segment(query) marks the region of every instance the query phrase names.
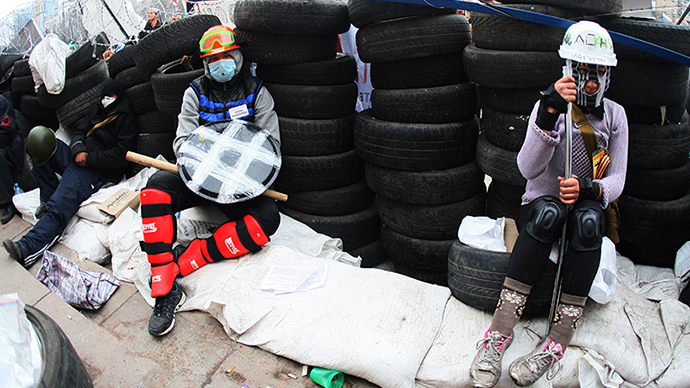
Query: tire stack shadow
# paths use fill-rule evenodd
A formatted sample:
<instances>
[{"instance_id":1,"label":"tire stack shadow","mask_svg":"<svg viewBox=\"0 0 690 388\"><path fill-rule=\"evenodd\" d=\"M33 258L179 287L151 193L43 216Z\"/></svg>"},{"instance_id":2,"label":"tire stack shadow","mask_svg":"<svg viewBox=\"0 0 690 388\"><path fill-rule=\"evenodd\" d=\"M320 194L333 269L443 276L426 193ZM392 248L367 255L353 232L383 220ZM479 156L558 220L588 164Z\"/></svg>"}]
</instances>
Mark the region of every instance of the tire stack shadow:
<instances>
[{"instance_id":1,"label":"tire stack shadow","mask_svg":"<svg viewBox=\"0 0 690 388\"><path fill-rule=\"evenodd\" d=\"M483 215L485 206L485 190L482 174L474 161L478 130L476 86L467 79L462 67L462 49L472 41L470 27L466 17L456 14L456 10L436 7L365 0L349 0L348 7L351 23L359 28L356 39L361 61L371 63L372 108L358 113L355 119L354 133L356 150L365 161L366 180L377 195L376 201L381 222L381 241L383 249L394 265L396 272L424 281L441 285L447 285L448 252L456 236L461 220L467 215Z\"/></svg>"},{"instance_id":2,"label":"tire stack shadow","mask_svg":"<svg viewBox=\"0 0 690 388\"><path fill-rule=\"evenodd\" d=\"M278 204L281 212L309 226L318 232L343 240L343 250L353 255L362 257L362 266L372 266L378 264L376 247L379 236L379 220L374 201L374 194L365 183L363 160L355 153L353 141L353 124L358 90L355 82L358 72L353 56L337 52L338 34L346 32L350 27L346 3L333 1L293 2L278 0L237 1L234 11L237 35L249 43L243 50L245 61L256 62L256 73L273 97L280 125L282 162L281 170L274 184L275 189L288 194L288 201Z\"/></svg>"}]
</instances>

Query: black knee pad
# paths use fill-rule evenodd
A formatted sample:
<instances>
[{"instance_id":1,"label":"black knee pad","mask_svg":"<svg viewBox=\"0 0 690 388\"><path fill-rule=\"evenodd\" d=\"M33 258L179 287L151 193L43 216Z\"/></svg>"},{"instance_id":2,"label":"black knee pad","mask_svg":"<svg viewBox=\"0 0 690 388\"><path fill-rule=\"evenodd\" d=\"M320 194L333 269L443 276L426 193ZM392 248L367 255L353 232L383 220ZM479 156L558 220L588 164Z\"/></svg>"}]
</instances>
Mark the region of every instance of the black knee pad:
<instances>
[{"instance_id":1,"label":"black knee pad","mask_svg":"<svg viewBox=\"0 0 690 388\"><path fill-rule=\"evenodd\" d=\"M605 231L604 212L599 208L586 208L573 209L573 213L569 219L568 227L569 243L572 248L578 251L592 251L600 248Z\"/></svg>"},{"instance_id":2,"label":"black knee pad","mask_svg":"<svg viewBox=\"0 0 690 388\"><path fill-rule=\"evenodd\" d=\"M556 238L558 233L561 231L566 219L566 210L564 205L554 198L546 197L542 197L535 200L532 208L532 212L529 220L525 226L526 231L530 236L543 243L552 243Z\"/></svg>"}]
</instances>

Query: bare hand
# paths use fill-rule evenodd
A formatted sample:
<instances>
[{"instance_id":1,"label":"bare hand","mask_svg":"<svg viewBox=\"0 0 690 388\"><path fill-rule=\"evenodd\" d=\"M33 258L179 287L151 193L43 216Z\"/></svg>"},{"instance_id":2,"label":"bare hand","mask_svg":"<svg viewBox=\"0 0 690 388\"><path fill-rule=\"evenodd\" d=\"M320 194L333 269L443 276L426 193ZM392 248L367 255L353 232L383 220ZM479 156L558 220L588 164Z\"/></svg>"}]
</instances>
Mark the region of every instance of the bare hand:
<instances>
[{"instance_id":1,"label":"bare hand","mask_svg":"<svg viewBox=\"0 0 690 388\"><path fill-rule=\"evenodd\" d=\"M75 159L74 159L76 164L82 167L85 167L86 158L88 154L86 153L88 152L79 152L79 153L75 155Z\"/></svg>"},{"instance_id":2,"label":"bare hand","mask_svg":"<svg viewBox=\"0 0 690 388\"><path fill-rule=\"evenodd\" d=\"M575 79L571 76L565 76L555 82L554 86L557 92L562 96L565 101L570 102L575 102L577 95L577 85Z\"/></svg>"},{"instance_id":3,"label":"bare hand","mask_svg":"<svg viewBox=\"0 0 690 388\"><path fill-rule=\"evenodd\" d=\"M576 175L572 175L571 179L566 179L562 177L558 176L560 197L563 204L567 205L571 205L575 203L579 197L580 188L578 180Z\"/></svg>"}]
</instances>

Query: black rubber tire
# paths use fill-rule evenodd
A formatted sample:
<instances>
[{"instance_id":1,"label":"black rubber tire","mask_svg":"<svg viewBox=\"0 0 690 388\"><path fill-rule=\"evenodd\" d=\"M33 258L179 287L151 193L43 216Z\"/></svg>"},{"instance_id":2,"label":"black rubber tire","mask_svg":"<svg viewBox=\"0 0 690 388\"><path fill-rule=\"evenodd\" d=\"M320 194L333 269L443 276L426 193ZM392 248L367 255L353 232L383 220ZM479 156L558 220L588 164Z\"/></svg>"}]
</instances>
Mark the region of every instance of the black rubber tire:
<instances>
[{"instance_id":1,"label":"black rubber tire","mask_svg":"<svg viewBox=\"0 0 690 388\"><path fill-rule=\"evenodd\" d=\"M466 121L453 123L432 124L401 123L378 120L372 117L370 109L358 113L355 119L354 130L355 148L360 156L367 162L381 166L408 171L425 171L451 168L470 162L474 157L479 128L478 121L476 117Z\"/></svg>"},{"instance_id":2,"label":"black rubber tire","mask_svg":"<svg viewBox=\"0 0 690 388\"><path fill-rule=\"evenodd\" d=\"M11 81L11 88L12 92L15 96L28 95L36 95L35 84L32 76L30 74L29 76L13 77Z\"/></svg>"},{"instance_id":3,"label":"black rubber tire","mask_svg":"<svg viewBox=\"0 0 690 388\"><path fill-rule=\"evenodd\" d=\"M37 125L44 125L56 131L59 126L59 121L56 114L55 109L48 109L42 106L37 96L31 95L22 95L20 101L21 111L25 117Z\"/></svg>"},{"instance_id":4,"label":"black rubber tire","mask_svg":"<svg viewBox=\"0 0 690 388\"><path fill-rule=\"evenodd\" d=\"M19 60L23 59L22 55L7 54L3 53L3 55L0 55L0 75L6 75L13 70L14 63Z\"/></svg>"},{"instance_id":5,"label":"black rubber tire","mask_svg":"<svg viewBox=\"0 0 690 388\"><path fill-rule=\"evenodd\" d=\"M355 114L343 118L319 120L311 120L288 118L279 116L279 123L281 138L281 153L285 156L315 156L337 154L345 152L354 148L353 129Z\"/></svg>"},{"instance_id":6,"label":"black rubber tire","mask_svg":"<svg viewBox=\"0 0 690 388\"><path fill-rule=\"evenodd\" d=\"M544 51L558 51L563 39L564 30L560 28L527 21L516 18L478 12L472 12L470 21L472 26L473 40L477 47L495 50ZM572 19L582 16L582 13L566 9L537 4L513 4L508 7L547 15L564 19Z\"/></svg>"},{"instance_id":7,"label":"black rubber tire","mask_svg":"<svg viewBox=\"0 0 690 388\"><path fill-rule=\"evenodd\" d=\"M479 48L472 44L464 48L463 59L465 71L469 79L479 85L498 88L541 88L545 89L554 82L562 77L562 68L565 62L559 56L557 52L523 51L493 50Z\"/></svg>"},{"instance_id":8,"label":"black rubber tire","mask_svg":"<svg viewBox=\"0 0 690 388\"><path fill-rule=\"evenodd\" d=\"M657 246L651 246L647 244L640 244L633 241L627 241L622 238L616 246L616 250L622 255L628 258L635 264L674 269L676 260L677 252L683 244L677 244Z\"/></svg>"},{"instance_id":9,"label":"black rubber tire","mask_svg":"<svg viewBox=\"0 0 690 388\"><path fill-rule=\"evenodd\" d=\"M139 133L175 133L177 128L176 121L172 116L163 113L157 110L153 110L136 116L139 130Z\"/></svg>"},{"instance_id":10,"label":"black rubber tire","mask_svg":"<svg viewBox=\"0 0 690 388\"><path fill-rule=\"evenodd\" d=\"M313 62L327 60L335 58L337 50L338 40L338 34L320 35L292 35L267 33L236 29L237 38L247 42L247 46L241 49L245 61L261 64L291 64L303 62Z\"/></svg>"},{"instance_id":11,"label":"black rubber tire","mask_svg":"<svg viewBox=\"0 0 690 388\"><path fill-rule=\"evenodd\" d=\"M430 205L441 205L464 201L480 193L485 193L484 175L475 162L470 162L453 168L424 171L407 171L388 168L365 162L365 175L369 187L380 196L413 204Z\"/></svg>"},{"instance_id":12,"label":"black rubber tire","mask_svg":"<svg viewBox=\"0 0 690 388\"><path fill-rule=\"evenodd\" d=\"M79 95L64 105L55 110L55 112L59 120L62 125L71 129L75 129L78 124L83 118L87 116L90 106L95 102L99 102L101 98L101 92L104 81Z\"/></svg>"},{"instance_id":13,"label":"black rubber tire","mask_svg":"<svg viewBox=\"0 0 690 388\"><path fill-rule=\"evenodd\" d=\"M132 112L138 115L158 109L157 108L151 82L145 82L131 87L125 90L125 94L129 100Z\"/></svg>"},{"instance_id":14,"label":"black rubber tire","mask_svg":"<svg viewBox=\"0 0 690 388\"><path fill-rule=\"evenodd\" d=\"M521 203L522 194L526 190L522 187L509 185L492 179L487 192L486 209L486 215L492 219L496 219L502 217L516 219Z\"/></svg>"},{"instance_id":15,"label":"black rubber tire","mask_svg":"<svg viewBox=\"0 0 690 388\"><path fill-rule=\"evenodd\" d=\"M317 191L284 190L284 193L288 195L289 200L284 203L284 206L297 211L309 214L323 216L339 216L356 213L363 210L373 203L375 196L374 192L367 186L366 182L363 178L362 180L354 184L339 188L329 190Z\"/></svg>"},{"instance_id":16,"label":"black rubber tire","mask_svg":"<svg viewBox=\"0 0 690 388\"><path fill-rule=\"evenodd\" d=\"M455 14L457 10L453 8L443 8L430 5L423 5L407 3L401 3L373 0L349 0L347 5L349 22L359 29L371 24L388 20L416 16L422 16L446 14Z\"/></svg>"},{"instance_id":17,"label":"black rubber tire","mask_svg":"<svg viewBox=\"0 0 690 388\"><path fill-rule=\"evenodd\" d=\"M455 239L447 240L429 240L410 237L398 233L384 225L381 225L381 240L387 254L396 266L401 265L407 268L430 272L446 272L448 265L448 252Z\"/></svg>"},{"instance_id":18,"label":"black rubber tire","mask_svg":"<svg viewBox=\"0 0 690 388\"><path fill-rule=\"evenodd\" d=\"M26 118L20 110L15 109L14 111L17 124L17 126L21 135L22 139L26 139L30 130L35 126L32 122Z\"/></svg>"},{"instance_id":19,"label":"black rubber tire","mask_svg":"<svg viewBox=\"0 0 690 388\"><path fill-rule=\"evenodd\" d=\"M682 118L686 111L685 102L664 106L653 106L623 105L629 123L645 124L656 125L677 124L682 122Z\"/></svg>"},{"instance_id":20,"label":"black rubber tire","mask_svg":"<svg viewBox=\"0 0 690 388\"><path fill-rule=\"evenodd\" d=\"M690 191L690 159L686 159L686 163L679 167L668 169L651 169L627 168L625 185L623 193L636 198L657 201L669 201L681 198Z\"/></svg>"},{"instance_id":21,"label":"black rubber tire","mask_svg":"<svg viewBox=\"0 0 690 388\"><path fill-rule=\"evenodd\" d=\"M579 11L589 15L595 16L600 14L619 13L622 11L622 0L581 0L577 1L567 0L509 0L501 2L505 4L523 3L530 4L539 4L546 5Z\"/></svg>"},{"instance_id":22,"label":"black rubber tire","mask_svg":"<svg viewBox=\"0 0 690 388\"><path fill-rule=\"evenodd\" d=\"M281 169L274 184L277 189L282 190L320 191L340 188L354 184L364 178L364 163L353 149L340 154L316 156L283 156Z\"/></svg>"},{"instance_id":23,"label":"black rubber tire","mask_svg":"<svg viewBox=\"0 0 690 388\"><path fill-rule=\"evenodd\" d=\"M38 90L37 95L40 102L43 107L51 109L59 108L75 98L108 78L108 69L105 61L101 60L75 77L66 79L64 88L60 94L54 95L47 92L45 85L41 85Z\"/></svg>"},{"instance_id":24,"label":"black rubber tire","mask_svg":"<svg viewBox=\"0 0 690 388\"><path fill-rule=\"evenodd\" d=\"M211 27L222 24L217 16L206 14L200 14L184 18L175 23L168 23L150 33L137 44L133 55L136 65L144 76L148 78L158 67L185 55L193 55L199 51L199 41L205 31Z\"/></svg>"},{"instance_id":25,"label":"black rubber tire","mask_svg":"<svg viewBox=\"0 0 690 388\"><path fill-rule=\"evenodd\" d=\"M390 260L385 251L381 242L380 238L375 241L359 248L348 251L349 254L355 257L359 256L362 259L360 267L365 268L369 268L377 266L389 260Z\"/></svg>"},{"instance_id":26,"label":"black rubber tire","mask_svg":"<svg viewBox=\"0 0 690 388\"><path fill-rule=\"evenodd\" d=\"M426 271L421 270L414 268L412 268L400 263L394 263L394 268L395 272L406 276L426 283L435 284L440 286L447 287L447 271L440 272Z\"/></svg>"},{"instance_id":27,"label":"black rubber tire","mask_svg":"<svg viewBox=\"0 0 690 388\"><path fill-rule=\"evenodd\" d=\"M511 152L518 152L521 148L524 142L529 122L529 115L519 115L501 112L485 106L482 111L481 127L487 141L495 146Z\"/></svg>"},{"instance_id":28,"label":"black rubber tire","mask_svg":"<svg viewBox=\"0 0 690 388\"><path fill-rule=\"evenodd\" d=\"M371 92L372 115L380 120L408 123L447 123L468 120L477 113L477 96L476 85L471 82L460 84L426 88L404 89L382 89L376 88Z\"/></svg>"},{"instance_id":29,"label":"black rubber tire","mask_svg":"<svg viewBox=\"0 0 690 388\"><path fill-rule=\"evenodd\" d=\"M43 368L39 387L69 387L82 388L93 387L91 379L83 363L69 339L55 321L39 309L26 305L24 309L27 317L39 339Z\"/></svg>"},{"instance_id":30,"label":"black rubber tire","mask_svg":"<svg viewBox=\"0 0 690 388\"><path fill-rule=\"evenodd\" d=\"M486 107L494 110L510 114L521 115L530 115L536 102L542 97L540 93L544 88L498 88L478 85L478 94L481 106Z\"/></svg>"},{"instance_id":31,"label":"black rubber tire","mask_svg":"<svg viewBox=\"0 0 690 388\"><path fill-rule=\"evenodd\" d=\"M606 93L607 97L616 102L623 105L657 106L668 105L685 102L688 91L688 80L689 74L686 66L675 63L664 63L629 60L619 60L616 68L612 70L610 87Z\"/></svg>"},{"instance_id":32,"label":"black rubber tire","mask_svg":"<svg viewBox=\"0 0 690 388\"><path fill-rule=\"evenodd\" d=\"M86 70L102 58L102 55L108 47L110 42L106 34L101 32L92 39L94 40L89 40L68 56L65 58L65 78L68 79L73 77Z\"/></svg>"},{"instance_id":33,"label":"black rubber tire","mask_svg":"<svg viewBox=\"0 0 690 388\"><path fill-rule=\"evenodd\" d=\"M132 45L129 45L124 47L119 51L113 54L107 61L109 72L112 78L123 70L136 66L134 59L134 51L136 50L136 46Z\"/></svg>"},{"instance_id":34,"label":"black rubber tire","mask_svg":"<svg viewBox=\"0 0 690 388\"><path fill-rule=\"evenodd\" d=\"M134 66L124 70L119 73L113 78L122 84L123 88L128 89L132 87L140 84L145 83L150 81L150 77L141 72L138 67Z\"/></svg>"},{"instance_id":35,"label":"black rubber tire","mask_svg":"<svg viewBox=\"0 0 690 388\"><path fill-rule=\"evenodd\" d=\"M444 15L399 19L372 24L364 27L357 31L356 42L360 59L364 62L372 63L398 60L459 52L467 45L471 43L471 28L466 18L461 15L454 14L452 15Z\"/></svg>"},{"instance_id":36,"label":"black rubber tire","mask_svg":"<svg viewBox=\"0 0 690 388\"><path fill-rule=\"evenodd\" d=\"M294 85L340 85L355 82L357 78L357 64L355 58L348 54L338 53L334 59L312 62L306 62L291 64L274 65L270 64L262 64L256 68L257 77L267 83Z\"/></svg>"},{"instance_id":37,"label":"black rubber tire","mask_svg":"<svg viewBox=\"0 0 690 388\"><path fill-rule=\"evenodd\" d=\"M379 239L380 222L377 212L375 202L363 210L352 214L340 216L320 216L312 215L300 212L287 208L284 204L279 202L278 207L281 212L305 224L313 229L317 232L327 235L333 238L340 238L343 243L343 250L348 251L365 246Z\"/></svg>"},{"instance_id":38,"label":"black rubber tire","mask_svg":"<svg viewBox=\"0 0 690 388\"><path fill-rule=\"evenodd\" d=\"M264 83L265 87L269 90L275 102L274 110L279 116L303 119L328 119L348 117L354 113L358 94L358 89L356 83L352 82L347 84L315 86L303 85L291 85Z\"/></svg>"},{"instance_id":39,"label":"black rubber tire","mask_svg":"<svg viewBox=\"0 0 690 388\"><path fill-rule=\"evenodd\" d=\"M521 175L517 165L517 152L508 151L495 146L488 142L485 135L481 134L477 142L476 159L478 165L483 172L492 177L492 179L498 181L516 186L525 185L527 180Z\"/></svg>"},{"instance_id":40,"label":"black rubber tire","mask_svg":"<svg viewBox=\"0 0 690 388\"><path fill-rule=\"evenodd\" d=\"M27 59L22 59L18 60L13 63L13 75L16 77L28 76L31 75L31 72L29 64L29 58L25 58Z\"/></svg>"},{"instance_id":41,"label":"black rubber tire","mask_svg":"<svg viewBox=\"0 0 690 388\"><path fill-rule=\"evenodd\" d=\"M340 34L348 31L350 25L348 17L347 3L343 1L321 0L300 1L284 0L239 0L235 3L234 12L234 22L238 28L252 31L287 34L312 35Z\"/></svg>"},{"instance_id":42,"label":"black rubber tire","mask_svg":"<svg viewBox=\"0 0 690 388\"><path fill-rule=\"evenodd\" d=\"M678 167L687 162L690 145L690 121L687 113L680 124L659 125L650 125L629 123L629 139L628 166L634 168L665 169Z\"/></svg>"},{"instance_id":43,"label":"black rubber tire","mask_svg":"<svg viewBox=\"0 0 690 388\"><path fill-rule=\"evenodd\" d=\"M690 240L690 200L690 193L678 199L669 201L653 201L636 198L625 194L621 195L619 203L621 222L618 232L621 238L627 241L633 241L638 244L646 244L650 246L663 246L681 244Z\"/></svg>"},{"instance_id":44,"label":"black rubber tire","mask_svg":"<svg viewBox=\"0 0 690 388\"><path fill-rule=\"evenodd\" d=\"M378 196L376 200L381 221L388 228L400 234L416 238L430 240L449 240L456 237L462 219L466 216L485 216L486 196L483 192L464 201L441 205L427 205L411 204Z\"/></svg>"},{"instance_id":45,"label":"black rubber tire","mask_svg":"<svg viewBox=\"0 0 690 388\"><path fill-rule=\"evenodd\" d=\"M602 18L598 21L600 25L610 31L614 31L646 41L669 49L685 55L690 55L690 27L687 25L678 25L674 23L663 22L659 20L639 19L632 17L619 18ZM626 60L630 59L637 60L657 62L669 62L669 61L655 55L620 44L616 46L616 55L619 60Z\"/></svg>"},{"instance_id":46,"label":"black rubber tire","mask_svg":"<svg viewBox=\"0 0 690 388\"><path fill-rule=\"evenodd\" d=\"M374 88L387 89L406 89L432 87L464 83L469 80L464 71L462 59L462 52L453 52L455 53L428 56L417 58L412 58L393 61L377 62L370 65L370 75L371 83Z\"/></svg>"},{"instance_id":47,"label":"black rubber tire","mask_svg":"<svg viewBox=\"0 0 690 388\"><path fill-rule=\"evenodd\" d=\"M504 252L496 252L474 248L464 244L456 240L449 249L448 262L448 285L454 297L465 304L489 312L495 311L506 275L511 254ZM524 311L524 315L545 315L549 313L553 291L555 275L555 264L548 262L544 271L535 284L531 291Z\"/></svg>"},{"instance_id":48,"label":"black rubber tire","mask_svg":"<svg viewBox=\"0 0 690 388\"><path fill-rule=\"evenodd\" d=\"M143 132L138 135L136 151L138 153L155 158L159 155L162 155L167 160L172 163L176 160L172 145L174 139L177 134L173 131L170 132L150 133Z\"/></svg>"},{"instance_id":49,"label":"black rubber tire","mask_svg":"<svg viewBox=\"0 0 690 388\"><path fill-rule=\"evenodd\" d=\"M169 115L174 116L179 115L185 90L189 87L191 82L204 74L204 69L200 69L189 71L184 68L178 59L159 67L150 77L154 96L154 100L158 110Z\"/></svg>"}]
</instances>

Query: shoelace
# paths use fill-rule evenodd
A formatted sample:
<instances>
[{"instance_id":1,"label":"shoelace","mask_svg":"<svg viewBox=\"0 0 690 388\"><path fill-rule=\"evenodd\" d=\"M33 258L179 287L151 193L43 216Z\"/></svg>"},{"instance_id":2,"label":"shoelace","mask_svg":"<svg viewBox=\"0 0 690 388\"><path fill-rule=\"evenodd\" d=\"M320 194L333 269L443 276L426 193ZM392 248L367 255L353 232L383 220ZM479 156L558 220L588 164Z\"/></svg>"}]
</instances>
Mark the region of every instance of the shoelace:
<instances>
[{"instance_id":1,"label":"shoelace","mask_svg":"<svg viewBox=\"0 0 690 388\"><path fill-rule=\"evenodd\" d=\"M560 355L555 352L548 346L547 349L539 352L529 357L527 361L530 365L536 365L536 368L530 368L531 372L536 372L540 370L548 365L549 369L547 375L547 379L551 380L557 375L561 368L560 359Z\"/></svg>"},{"instance_id":2,"label":"shoelace","mask_svg":"<svg viewBox=\"0 0 690 388\"><path fill-rule=\"evenodd\" d=\"M179 296L175 295L167 298L156 298L156 302L154 306L154 314L159 315L163 313L169 314L170 313L174 313L175 307L179 301Z\"/></svg>"},{"instance_id":3,"label":"shoelace","mask_svg":"<svg viewBox=\"0 0 690 388\"><path fill-rule=\"evenodd\" d=\"M484 345L485 355L487 351L489 356L493 362L500 361L501 355L497 348L496 343L500 346L505 340L501 341L496 341L490 334L478 342L476 348L478 349Z\"/></svg>"}]
</instances>

